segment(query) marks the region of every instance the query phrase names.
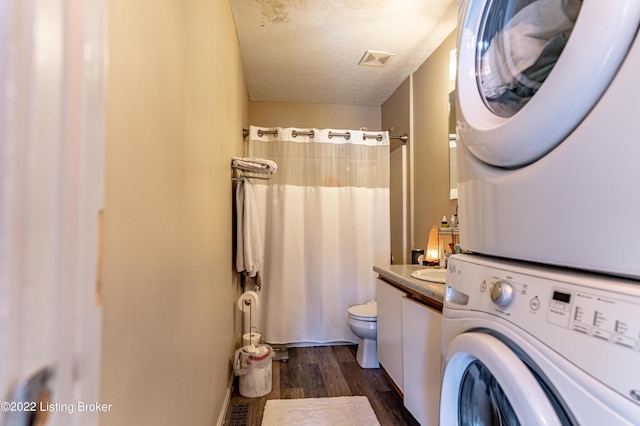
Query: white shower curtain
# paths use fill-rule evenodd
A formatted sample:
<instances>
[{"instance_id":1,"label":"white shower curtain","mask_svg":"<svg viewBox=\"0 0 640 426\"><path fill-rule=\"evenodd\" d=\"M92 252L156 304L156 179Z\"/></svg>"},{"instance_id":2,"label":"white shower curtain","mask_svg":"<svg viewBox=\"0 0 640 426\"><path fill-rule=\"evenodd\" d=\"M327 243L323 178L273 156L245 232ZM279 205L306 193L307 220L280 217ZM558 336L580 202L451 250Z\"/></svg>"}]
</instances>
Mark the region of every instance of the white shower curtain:
<instances>
[{"instance_id":1,"label":"white shower curtain","mask_svg":"<svg viewBox=\"0 0 640 426\"><path fill-rule=\"evenodd\" d=\"M264 256L259 327L266 341L272 343L300 343L357 342L357 337L351 333L347 321L347 310L350 305L362 303L375 298L375 274L372 269L374 264L389 264L390 254L389 195L389 141L387 132L368 132L349 130L320 129L266 128L250 127L249 156L274 160L278 165L278 172L268 181L256 181L255 194L264 246ZM261 132L266 130L277 130L277 136ZM300 135L311 130L314 136Z\"/></svg>"}]
</instances>

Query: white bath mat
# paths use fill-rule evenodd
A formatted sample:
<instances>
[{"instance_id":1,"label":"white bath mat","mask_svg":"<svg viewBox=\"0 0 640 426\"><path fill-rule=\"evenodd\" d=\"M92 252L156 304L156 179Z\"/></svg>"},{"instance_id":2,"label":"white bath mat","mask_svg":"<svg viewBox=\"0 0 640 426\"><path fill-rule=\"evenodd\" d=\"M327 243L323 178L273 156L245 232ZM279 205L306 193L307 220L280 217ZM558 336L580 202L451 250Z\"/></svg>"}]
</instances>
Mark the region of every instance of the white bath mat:
<instances>
[{"instance_id":1,"label":"white bath mat","mask_svg":"<svg viewBox=\"0 0 640 426\"><path fill-rule=\"evenodd\" d=\"M262 426L307 425L358 426L381 426L366 396L348 396L344 397L292 399L267 400L263 415Z\"/></svg>"}]
</instances>

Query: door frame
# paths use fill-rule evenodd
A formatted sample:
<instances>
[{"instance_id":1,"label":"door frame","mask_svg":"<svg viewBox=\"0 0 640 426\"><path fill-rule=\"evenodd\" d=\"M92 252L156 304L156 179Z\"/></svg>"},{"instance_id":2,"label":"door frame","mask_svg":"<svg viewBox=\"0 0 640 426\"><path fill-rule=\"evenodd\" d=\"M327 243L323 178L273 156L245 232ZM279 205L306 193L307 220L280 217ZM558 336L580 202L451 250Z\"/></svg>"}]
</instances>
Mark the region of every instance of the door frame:
<instances>
[{"instance_id":1,"label":"door frame","mask_svg":"<svg viewBox=\"0 0 640 426\"><path fill-rule=\"evenodd\" d=\"M0 351L4 359L0 366L0 391L5 402L25 397L30 378L48 367L53 373L46 386L51 393L50 402L63 404L96 403L99 399L102 312L99 297L99 240L100 218L104 203L104 140L107 27L107 0L0 0L0 28L5 29L0 41L0 311L4 314L0 323ZM49 412L49 424L98 425L98 412L75 410L72 415L66 410ZM25 412L1 413L8 424L18 420Z\"/></svg>"}]
</instances>

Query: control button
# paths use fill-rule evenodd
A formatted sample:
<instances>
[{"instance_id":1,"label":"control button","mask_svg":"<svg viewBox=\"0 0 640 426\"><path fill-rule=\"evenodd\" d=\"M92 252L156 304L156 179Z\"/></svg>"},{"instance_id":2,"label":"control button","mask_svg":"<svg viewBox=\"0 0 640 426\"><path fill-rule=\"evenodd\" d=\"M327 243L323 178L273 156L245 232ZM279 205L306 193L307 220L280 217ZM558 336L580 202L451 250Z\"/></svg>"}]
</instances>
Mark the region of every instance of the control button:
<instances>
[{"instance_id":1,"label":"control button","mask_svg":"<svg viewBox=\"0 0 640 426\"><path fill-rule=\"evenodd\" d=\"M540 301L538 297L536 296L530 301L529 305L532 310L537 311L540 307Z\"/></svg>"},{"instance_id":2,"label":"control button","mask_svg":"<svg viewBox=\"0 0 640 426\"><path fill-rule=\"evenodd\" d=\"M486 290L486 281L483 281L480 287L480 290L483 294Z\"/></svg>"},{"instance_id":3,"label":"control button","mask_svg":"<svg viewBox=\"0 0 640 426\"><path fill-rule=\"evenodd\" d=\"M560 303L552 301L550 305L551 305L551 309L552 308L559 311L564 311L568 313L570 312L571 308L570 306L564 303Z\"/></svg>"},{"instance_id":4,"label":"control button","mask_svg":"<svg viewBox=\"0 0 640 426\"><path fill-rule=\"evenodd\" d=\"M590 330L589 327L582 324L576 323L574 323L573 326L573 330L586 334L589 334Z\"/></svg>"},{"instance_id":5,"label":"control button","mask_svg":"<svg viewBox=\"0 0 640 426\"><path fill-rule=\"evenodd\" d=\"M513 285L509 282L504 280L500 280L494 283L490 291L490 295L491 299L494 303L500 307L504 308L508 306L513 302L514 294L514 290Z\"/></svg>"},{"instance_id":6,"label":"control button","mask_svg":"<svg viewBox=\"0 0 640 426\"><path fill-rule=\"evenodd\" d=\"M635 349L635 343L633 339L623 336L614 336L614 343L618 344L618 345L627 347L631 349Z\"/></svg>"},{"instance_id":7,"label":"control button","mask_svg":"<svg viewBox=\"0 0 640 426\"><path fill-rule=\"evenodd\" d=\"M611 339L611 335L608 331L595 328L592 331L592 335L595 337L599 338L606 341L610 341Z\"/></svg>"}]
</instances>

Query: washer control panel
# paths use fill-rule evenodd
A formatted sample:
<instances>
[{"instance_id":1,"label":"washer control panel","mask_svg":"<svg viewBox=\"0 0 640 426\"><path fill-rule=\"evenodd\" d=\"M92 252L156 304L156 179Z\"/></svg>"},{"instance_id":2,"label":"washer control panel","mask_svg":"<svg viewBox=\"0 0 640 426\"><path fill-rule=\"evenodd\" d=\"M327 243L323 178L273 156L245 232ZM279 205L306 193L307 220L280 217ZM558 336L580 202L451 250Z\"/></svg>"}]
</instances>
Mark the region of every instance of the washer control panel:
<instances>
[{"instance_id":1,"label":"washer control panel","mask_svg":"<svg viewBox=\"0 0 640 426\"><path fill-rule=\"evenodd\" d=\"M635 299L613 293L602 292L595 289L591 292L583 287L565 283L553 282L537 283L538 278L518 276L512 273L497 274L493 271L478 284L479 293L491 301L490 305L485 302L473 304L476 308L497 314L517 323L517 319L528 313L526 320L530 325L538 321L543 321L614 344L640 352L640 299Z\"/></svg>"},{"instance_id":2,"label":"washer control panel","mask_svg":"<svg viewBox=\"0 0 640 426\"><path fill-rule=\"evenodd\" d=\"M640 350L640 322L638 322L639 303L622 299L613 294L607 295L594 294L587 291L569 289L561 287L555 287L553 289L547 312L547 320L551 323L598 339L634 350Z\"/></svg>"},{"instance_id":3,"label":"washer control panel","mask_svg":"<svg viewBox=\"0 0 640 426\"><path fill-rule=\"evenodd\" d=\"M530 325L538 321L545 321L551 324L640 352L640 300L634 300L624 296L585 289L568 283L548 282L542 287L531 278L516 277L514 273L502 275L490 274L479 285L480 292L487 295L493 306L482 308L515 322L525 314Z\"/></svg>"},{"instance_id":4,"label":"washer control panel","mask_svg":"<svg viewBox=\"0 0 640 426\"><path fill-rule=\"evenodd\" d=\"M502 261L467 254L452 256L449 262L443 319L476 318L487 328L491 323L500 324L530 339L532 337L581 369L640 406L640 375L629 373L629 366L640 365L640 281L612 277L525 263ZM474 324L473 320L468 320L470 328Z\"/></svg>"}]
</instances>

